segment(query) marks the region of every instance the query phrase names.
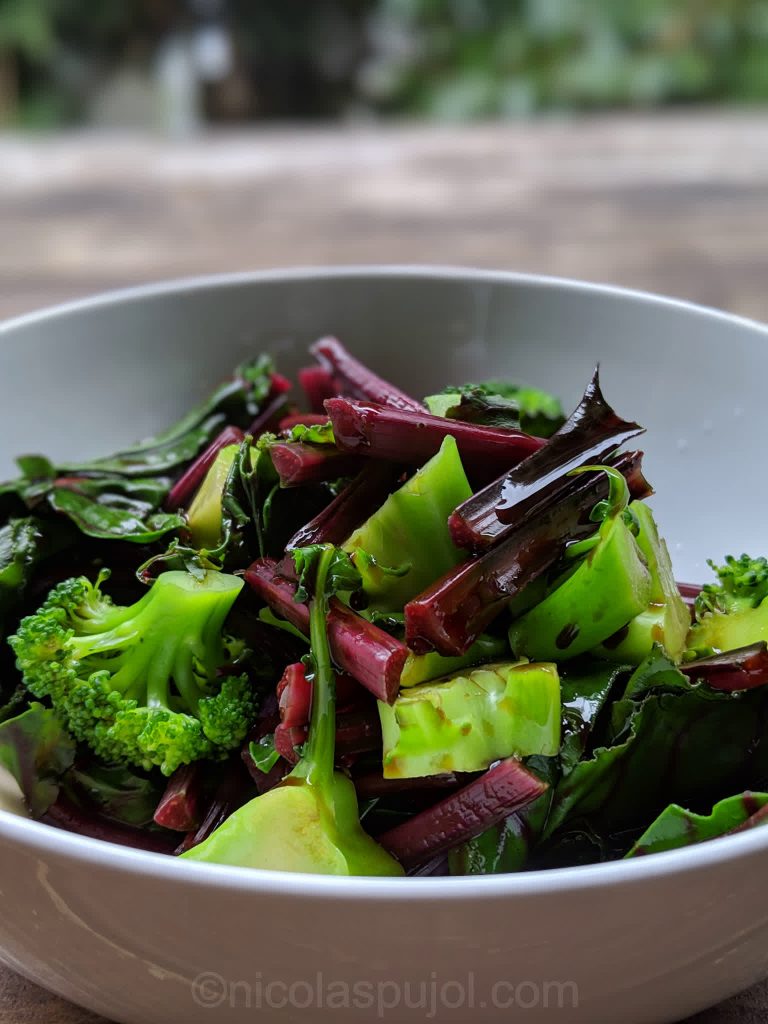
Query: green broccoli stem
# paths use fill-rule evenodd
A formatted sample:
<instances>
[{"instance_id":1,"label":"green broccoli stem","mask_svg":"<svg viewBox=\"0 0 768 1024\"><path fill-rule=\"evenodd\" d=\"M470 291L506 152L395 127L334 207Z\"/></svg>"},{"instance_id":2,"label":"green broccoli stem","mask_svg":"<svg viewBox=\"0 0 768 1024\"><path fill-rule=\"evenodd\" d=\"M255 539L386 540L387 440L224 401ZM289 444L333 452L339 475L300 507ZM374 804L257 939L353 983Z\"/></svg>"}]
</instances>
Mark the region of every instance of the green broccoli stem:
<instances>
[{"instance_id":1,"label":"green broccoli stem","mask_svg":"<svg viewBox=\"0 0 768 1024\"><path fill-rule=\"evenodd\" d=\"M335 742L335 681L328 640L326 619L328 610L327 583L329 570L334 554L334 548L328 544L318 560L313 597L310 604L310 639L314 668L313 692L308 739L304 755L292 773L294 777L302 778L325 793L331 793L334 768Z\"/></svg>"}]
</instances>

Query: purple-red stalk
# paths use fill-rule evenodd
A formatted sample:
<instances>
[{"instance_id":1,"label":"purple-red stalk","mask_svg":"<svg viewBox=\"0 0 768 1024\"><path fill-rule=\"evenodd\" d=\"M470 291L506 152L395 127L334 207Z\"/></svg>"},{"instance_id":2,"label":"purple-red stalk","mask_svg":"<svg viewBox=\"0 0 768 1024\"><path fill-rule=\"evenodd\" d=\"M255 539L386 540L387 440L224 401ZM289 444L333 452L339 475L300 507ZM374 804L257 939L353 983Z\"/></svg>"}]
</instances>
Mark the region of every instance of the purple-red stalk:
<instances>
[{"instance_id":1,"label":"purple-red stalk","mask_svg":"<svg viewBox=\"0 0 768 1024\"><path fill-rule=\"evenodd\" d=\"M189 832L183 841L174 851L178 854L183 853L202 842L237 809L244 804L252 793L249 776L240 758L235 756L227 765L223 776L199 827L195 830Z\"/></svg>"},{"instance_id":2,"label":"purple-red stalk","mask_svg":"<svg viewBox=\"0 0 768 1024\"><path fill-rule=\"evenodd\" d=\"M358 398L383 404L406 410L423 410L423 405L387 381L377 375L349 353L338 339L331 337L320 338L309 350L330 375L337 386L335 393L340 391Z\"/></svg>"},{"instance_id":3,"label":"purple-red stalk","mask_svg":"<svg viewBox=\"0 0 768 1024\"><path fill-rule=\"evenodd\" d=\"M291 487L332 480L357 472L360 468L360 460L356 456L340 451L333 446L314 446L300 442L276 442L269 446L269 452L283 487Z\"/></svg>"},{"instance_id":4,"label":"purple-red stalk","mask_svg":"<svg viewBox=\"0 0 768 1024\"><path fill-rule=\"evenodd\" d=\"M765 642L759 642L751 645L680 665L680 669L692 682L702 680L713 689L729 692L735 692L768 685L768 647Z\"/></svg>"},{"instance_id":5,"label":"purple-red stalk","mask_svg":"<svg viewBox=\"0 0 768 1024\"><path fill-rule=\"evenodd\" d=\"M498 517L496 508L505 476L478 492L460 506L450 515L448 523L452 538L456 545L476 553L480 553L501 542L515 531L518 524L503 524ZM610 457L604 461L621 471L626 478L632 498L645 498L653 491L642 473L643 452L635 451ZM527 515L539 515L546 509L562 501L565 494L578 488L580 478L575 476L559 481L542 492L540 501L535 510Z\"/></svg>"},{"instance_id":6,"label":"purple-red stalk","mask_svg":"<svg viewBox=\"0 0 768 1024\"><path fill-rule=\"evenodd\" d=\"M309 406L314 413L322 414L324 410L323 404L326 399L335 396L339 390L332 376L324 367L318 366L305 367L298 371L298 380L306 396Z\"/></svg>"},{"instance_id":7,"label":"purple-red stalk","mask_svg":"<svg viewBox=\"0 0 768 1024\"><path fill-rule=\"evenodd\" d=\"M597 473L579 477L575 488L552 507L518 527L499 544L480 557L466 562L451 570L405 606L406 642L411 649L420 654L435 650L446 656L463 654L508 602L543 573L561 557L568 543L593 534L597 525L588 519L594 504L608 496L608 482L605 474Z\"/></svg>"},{"instance_id":8,"label":"purple-red stalk","mask_svg":"<svg viewBox=\"0 0 768 1024\"><path fill-rule=\"evenodd\" d=\"M328 635L332 657L340 669L352 676L377 698L389 703L393 702L399 690L399 681L409 652L404 644L349 609L334 597L330 603L328 618ZM253 563L245 573L245 580L275 614L285 619L305 634L309 635L309 607L295 601L295 584L277 575L277 563L271 559L260 559Z\"/></svg>"},{"instance_id":9,"label":"purple-red stalk","mask_svg":"<svg viewBox=\"0 0 768 1024\"><path fill-rule=\"evenodd\" d=\"M536 510L543 494L552 487L567 482L567 473L585 464L602 462L613 451L645 430L638 423L621 419L604 399L599 385L599 370L596 369L579 405L565 423L536 455L512 471L503 482L497 512L501 522L514 525Z\"/></svg>"},{"instance_id":10,"label":"purple-red stalk","mask_svg":"<svg viewBox=\"0 0 768 1024\"><path fill-rule=\"evenodd\" d=\"M202 762L196 762L192 764L182 766L173 773L169 780L163 795L154 813L154 820L156 824L175 831L188 832L199 826L201 817L201 790L204 770Z\"/></svg>"},{"instance_id":11,"label":"purple-red stalk","mask_svg":"<svg viewBox=\"0 0 768 1024\"><path fill-rule=\"evenodd\" d=\"M453 773L449 773L415 779L387 779L379 772L368 772L353 779L358 798L363 799L383 798L405 792L410 792L432 789L455 789L461 785L460 777Z\"/></svg>"},{"instance_id":12,"label":"purple-red stalk","mask_svg":"<svg viewBox=\"0 0 768 1024\"><path fill-rule=\"evenodd\" d=\"M259 411L246 432L257 440L263 433L274 431L278 426L280 419L285 415L286 407L286 397L282 392L273 396L269 396L263 409Z\"/></svg>"},{"instance_id":13,"label":"purple-red stalk","mask_svg":"<svg viewBox=\"0 0 768 1024\"><path fill-rule=\"evenodd\" d=\"M517 430L471 424L432 415L426 412L410 411L334 397L324 404L331 419L337 446L348 452L373 458L416 465L423 464L436 453L447 436L454 437L465 465L474 475L485 479L508 470L539 449L546 442Z\"/></svg>"},{"instance_id":14,"label":"purple-red stalk","mask_svg":"<svg viewBox=\"0 0 768 1024\"><path fill-rule=\"evenodd\" d=\"M92 838L150 852L172 854L179 838L170 833L160 833L119 823L102 816L95 811L80 806L61 793L56 800L41 817L41 821L58 828Z\"/></svg>"},{"instance_id":15,"label":"purple-red stalk","mask_svg":"<svg viewBox=\"0 0 768 1024\"><path fill-rule=\"evenodd\" d=\"M548 788L547 783L523 766L519 760L508 758L495 765L474 781L403 823L379 836L377 841L408 869L413 868L478 835L541 796Z\"/></svg>"},{"instance_id":16,"label":"purple-red stalk","mask_svg":"<svg viewBox=\"0 0 768 1024\"><path fill-rule=\"evenodd\" d=\"M346 541L355 529L368 519L371 514L382 505L395 485L401 471L393 464L372 462L365 465L359 474L322 510L290 539L286 547L288 551L313 544L327 543L337 545ZM293 577L292 564L290 557L284 563L291 562L289 577Z\"/></svg>"},{"instance_id":17,"label":"purple-red stalk","mask_svg":"<svg viewBox=\"0 0 768 1024\"><path fill-rule=\"evenodd\" d=\"M227 426L222 431L211 443L189 466L172 487L165 501L165 507L167 511L174 511L180 507L186 506L202 482L220 450L232 444L237 444L241 443L245 435L239 428L232 426Z\"/></svg>"}]
</instances>

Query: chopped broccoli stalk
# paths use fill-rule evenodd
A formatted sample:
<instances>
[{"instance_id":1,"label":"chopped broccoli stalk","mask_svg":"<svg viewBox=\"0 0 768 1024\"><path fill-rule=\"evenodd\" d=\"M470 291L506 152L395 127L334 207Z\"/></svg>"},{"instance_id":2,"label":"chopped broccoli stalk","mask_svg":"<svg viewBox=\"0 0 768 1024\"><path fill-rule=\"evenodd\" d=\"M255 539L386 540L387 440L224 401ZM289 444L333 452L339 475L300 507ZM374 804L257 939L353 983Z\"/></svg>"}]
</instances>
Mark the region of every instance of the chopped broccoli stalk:
<instances>
[{"instance_id":1,"label":"chopped broccoli stalk","mask_svg":"<svg viewBox=\"0 0 768 1024\"><path fill-rule=\"evenodd\" d=\"M634 501L629 507L639 528L637 543L644 557L651 576L651 593L649 605L625 627L605 644L599 647L596 652L607 659L624 663L640 664L650 653L655 643L661 645L671 660L679 661L683 653L690 624L690 615L675 583L671 561L665 541L660 536L650 508L641 501Z\"/></svg>"},{"instance_id":2,"label":"chopped broccoli stalk","mask_svg":"<svg viewBox=\"0 0 768 1024\"><path fill-rule=\"evenodd\" d=\"M470 666L499 659L507 653L508 645L503 638L483 634L463 655L451 656L443 656L435 652L419 655L410 652L400 678L400 687L407 688L459 671Z\"/></svg>"},{"instance_id":3,"label":"chopped broccoli stalk","mask_svg":"<svg viewBox=\"0 0 768 1024\"><path fill-rule=\"evenodd\" d=\"M187 514L187 522L193 547L200 549L213 550L219 545L222 536L223 522L222 500L224 490L230 470L239 449L239 444L232 444L221 449L217 454L194 497Z\"/></svg>"},{"instance_id":4,"label":"chopped broccoli stalk","mask_svg":"<svg viewBox=\"0 0 768 1024\"><path fill-rule=\"evenodd\" d=\"M362 578L362 584L372 609L387 612L401 611L405 604L434 580L460 562L465 555L452 542L447 524L448 517L455 508L469 497L471 493L454 438L448 435L443 441L440 450L355 531L342 546L350 555Z\"/></svg>"},{"instance_id":5,"label":"chopped broccoli stalk","mask_svg":"<svg viewBox=\"0 0 768 1024\"><path fill-rule=\"evenodd\" d=\"M257 868L336 875L402 875L401 865L363 831L359 818L355 788L350 778L334 770L335 738L335 684L327 633L328 600L335 590L354 589L356 575L347 557L328 545L297 549L294 555L302 593L310 573L314 576L314 594L310 603L310 639L314 665L313 694L309 733L302 757L288 776L277 786L235 811L203 842L183 855L189 859Z\"/></svg>"},{"instance_id":6,"label":"chopped broccoli stalk","mask_svg":"<svg viewBox=\"0 0 768 1024\"><path fill-rule=\"evenodd\" d=\"M383 736L383 773L385 778L414 778L452 772L467 772L483 770L496 760L510 756L553 755L559 750L561 715L559 676L554 664L531 664L523 662L488 665L450 679L425 683L401 692L393 705L378 702Z\"/></svg>"},{"instance_id":7,"label":"chopped broccoli stalk","mask_svg":"<svg viewBox=\"0 0 768 1024\"><path fill-rule=\"evenodd\" d=\"M59 584L36 613L21 620L17 633L9 639L28 690L38 698L47 698L72 735L108 762L136 765L147 770L156 765L168 776L182 764L205 758L217 758L241 744L255 713L251 686L246 676L218 676L218 670L232 659L232 650L222 635L224 621L244 582L240 578L211 571L199 576L176 571L161 574L144 597L131 606L116 606L100 589L105 573L93 584L83 576Z\"/></svg>"},{"instance_id":8,"label":"chopped broccoli stalk","mask_svg":"<svg viewBox=\"0 0 768 1024\"><path fill-rule=\"evenodd\" d=\"M691 656L699 656L741 648L760 641L768 641L768 560L762 557L754 559L743 553L739 558L727 556L722 566L709 562L718 577L718 583L705 585L696 600L695 609L696 621L689 631L686 644Z\"/></svg>"},{"instance_id":9,"label":"chopped broccoli stalk","mask_svg":"<svg viewBox=\"0 0 768 1024\"><path fill-rule=\"evenodd\" d=\"M648 607L651 595L651 576L642 553L627 521L628 488L624 477L611 467L583 467L579 472L601 469L609 475L611 486L608 502L595 507L604 517L597 534L575 546L578 551L588 550L578 566L540 602L512 623L509 633L510 647L515 654L537 660L564 661L590 650L610 637Z\"/></svg>"}]
</instances>

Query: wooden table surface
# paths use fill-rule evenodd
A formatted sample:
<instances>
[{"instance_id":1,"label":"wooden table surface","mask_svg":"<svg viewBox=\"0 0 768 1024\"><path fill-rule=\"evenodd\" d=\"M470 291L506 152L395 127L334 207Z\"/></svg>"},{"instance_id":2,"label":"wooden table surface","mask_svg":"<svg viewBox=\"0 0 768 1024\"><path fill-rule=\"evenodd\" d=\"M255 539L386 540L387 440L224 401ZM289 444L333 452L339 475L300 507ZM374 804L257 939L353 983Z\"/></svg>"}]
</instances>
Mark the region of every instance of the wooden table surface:
<instances>
[{"instance_id":1,"label":"wooden table surface","mask_svg":"<svg viewBox=\"0 0 768 1024\"><path fill-rule=\"evenodd\" d=\"M405 126L274 130L174 142L145 138L77 136L31 139L0 137L0 318L96 291L175 276L279 266L373 262L450 263L564 275L664 292L768 320L768 114L696 112L663 115L479 126L469 128ZM98 1020L0 968L0 1024L82 1024ZM763 1024L768 1018L767 984L695 1018L696 1024Z\"/></svg>"}]
</instances>

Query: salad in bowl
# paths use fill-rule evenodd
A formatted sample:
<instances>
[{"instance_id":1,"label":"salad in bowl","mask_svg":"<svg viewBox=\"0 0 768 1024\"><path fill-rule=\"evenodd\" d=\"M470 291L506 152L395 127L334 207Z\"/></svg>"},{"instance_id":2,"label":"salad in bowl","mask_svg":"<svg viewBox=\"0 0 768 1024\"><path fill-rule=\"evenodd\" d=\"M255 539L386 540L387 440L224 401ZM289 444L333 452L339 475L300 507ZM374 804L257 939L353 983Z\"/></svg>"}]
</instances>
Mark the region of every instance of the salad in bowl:
<instances>
[{"instance_id":1,"label":"salad in bowl","mask_svg":"<svg viewBox=\"0 0 768 1024\"><path fill-rule=\"evenodd\" d=\"M60 829L191 860L285 871L367 876L496 874L640 857L756 827L768 819L768 648L768 560L745 553L727 557L704 586L678 582L651 508L638 442L644 428L608 404L595 369L570 416L549 392L507 380L448 382L440 393L413 397L370 371L335 338L322 338L294 386L266 356L244 364L168 430L125 451L83 462L54 463L41 454L20 456L18 477L0 486L1 762L17 781L30 815Z\"/></svg>"}]
</instances>

